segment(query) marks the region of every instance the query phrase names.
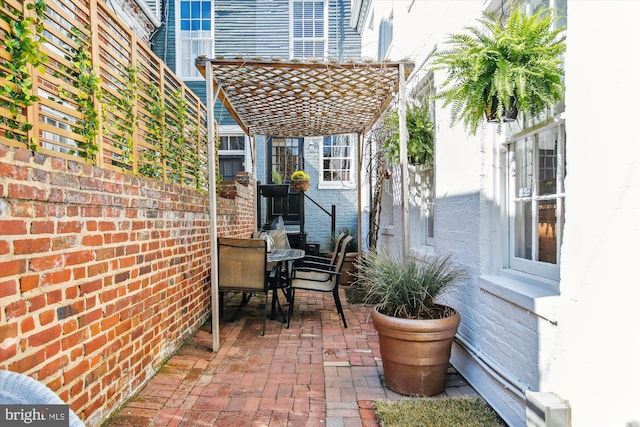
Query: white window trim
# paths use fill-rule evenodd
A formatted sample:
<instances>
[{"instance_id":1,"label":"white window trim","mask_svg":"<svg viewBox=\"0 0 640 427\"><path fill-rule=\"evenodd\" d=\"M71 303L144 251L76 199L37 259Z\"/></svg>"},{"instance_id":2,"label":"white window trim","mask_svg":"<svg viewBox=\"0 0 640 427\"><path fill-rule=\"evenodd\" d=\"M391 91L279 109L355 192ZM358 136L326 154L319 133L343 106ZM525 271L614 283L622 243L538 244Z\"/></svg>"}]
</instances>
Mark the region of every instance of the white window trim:
<instances>
[{"instance_id":1,"label":"white window trim","mask_svg":"<svg viewBox=\"0 0 640 427\"><path fill-rule=\"evenodd\" d=\"M298 38L294 38L294 3L304 2L304 0L289 0L289 59L295 59L294 42L298 40L319 40L316 38L304 38L306 37ZM324 12L323 33L324 31L323 43L324 41L323 53L322 57L326 58L328 54L328 0L323 0Z\"/></svg>"},{"instance_id":2,"label":"white window trim","mask_svg":"<svg viewBox=\"0 0 640 427\"><path fill-rule=\"evenodd\" d=\"M513 151L509 149L510 144L527 137L531 137L535 135L554 128L562 128L565 123L563 118L552 122L530 128L511 136L505 141L506 153L506 163L505 198L508 202L507 215L508 224L507 233L508 238L507 247L508 270L513 270L519 274L530 275L534 281L536 277L546 284L552 283L557 288L560 278L561 242L558 246L556 263L552 264L538 261L522 259L514 256L515 240L515 235L513 231L515 227L515 201L511 194L515 184L515 175L512 170L512 166L515 162ZM565 173L565 155L566 143L563 132L558 132L558 138L564 139L559 145L557 179L564 179ZM557 199L565 199L564 186L553 197ZM563 214L564 202L559 202L557 208L559 217ZM559 222L557 232L561 241L563 236L562 222Z\"/></svg>"},{"instance_id":3,"label":"white window trim","mask_svg":"<svg viewBox=\"0 0 640 427\"><path fill-rule=\"evenodd\" d=\"M219 150L218 156L244 156L244 170L250 172L253 170L253 166L250 148L251 140L242 130L238 125L228 125L226 126L222 125L219 127L220 137L227 136L244 136L244 150Z\"/></svg>"},{"instance_id":4,"label":"white window trim","mask_svg":"<svg viewBox=\"0 0 640 427\"><path fill-rule=\"evenodd\" d=\"M350 176L353 178L349 181L324 181L323 178L324 167L323 169L324 151L324 137L319 138L318 172L319 170L318 187L320 189L352 189L357 188L356 180L357 172L356 155L358 140L358 134L351 134L353 143L350 148L351 166L351 171Z\"/></svg>"},{"instance_id":5,"label":"white window trim","mask_svg":"<svg viewBox=\"0 0 640 427\"><path fill-rule=\"evenodd\" d=\"M175 19L174 23L175 43L175 71L177 76L183 81L204 81L204 76L200 75L196 75L195 77L189 76L185 76L181 67L186 66L181 62L182 54L182 43L183 39L181 37L181 8L180 6L181 0L174 0ZM215 15L214 6L215 0L211 0L211 50L210 57L215 57ZM195 56L192 60L193 65L195 68Z\"/></svg>"}]
</instances>

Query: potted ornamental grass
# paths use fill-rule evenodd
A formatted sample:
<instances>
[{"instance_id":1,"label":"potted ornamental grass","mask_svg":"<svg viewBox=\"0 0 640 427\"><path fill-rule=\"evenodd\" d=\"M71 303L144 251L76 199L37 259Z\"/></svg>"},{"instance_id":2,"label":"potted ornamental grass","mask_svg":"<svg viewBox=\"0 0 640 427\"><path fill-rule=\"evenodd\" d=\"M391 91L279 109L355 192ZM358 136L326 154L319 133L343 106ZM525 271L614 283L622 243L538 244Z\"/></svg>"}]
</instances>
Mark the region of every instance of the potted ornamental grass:
<instances>
[{"instance_id":1,"label":"potted ornamental grass","mask_svg":"<svg viewBox=\"0 0 640 427\"><path fill-rule=\"evenodd\" d=\"M454 286L463 282L467 277L465 270L457 265L450 254L439 252L420 260L413 257L402 258L401 253L379 252L368 252L357 260L358 284L364 287L366 294L364 303L375 304L371 314L374 327L378 334L385 382L389 388L403 395L418 396L432 396L444 391L452 343L461 319L459 312L436 300Z\"/></svg>"},{"instance_id":2,"label":"potted ornamental grass","mask_svg":"<svg viewBox=\"0 0 640 427\"><path fill-rule=\"evenodd\" d=\"M519 8L514 8L504 22L498 14L485 14L484 18L478 20L479 25L465 27L466 32L450 35L444 46L434 54L431 66L433 70L444 70L447 74L442 88L434 97L444 100L444 106L451 105L451 123L462 122L473 135L485 119L491 122L501 123L515 120L520 112L528 118L534 118L555 107L563 99L564 91L563 55L566 50L564 28L554 25L557 21L549 8L540 8L534 15L528 15Z\"/></svg>"}]
</instances>

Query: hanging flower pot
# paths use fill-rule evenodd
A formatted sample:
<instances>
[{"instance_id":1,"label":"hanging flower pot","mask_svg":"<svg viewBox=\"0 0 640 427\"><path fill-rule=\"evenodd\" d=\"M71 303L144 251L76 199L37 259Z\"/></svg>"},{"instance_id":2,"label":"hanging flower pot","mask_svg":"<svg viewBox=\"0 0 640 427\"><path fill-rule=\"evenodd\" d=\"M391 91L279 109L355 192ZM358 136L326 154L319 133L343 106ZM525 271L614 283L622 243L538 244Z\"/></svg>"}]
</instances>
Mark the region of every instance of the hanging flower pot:
<instances>
[{"instance_id":1,"label":"hanging flower pot","mask_svg":"<svg viewBox=\"0 0 640 427\"><path fill-rule=\"evenodd\" d=\"M300 170L293 173L291 177L291 186L297 191L307 191L310 186L310 176L303 171Z\"/></svg>"},{"instance_id":2,"label":"hanging flower pot","mask_svg":"<svg viewBox=\"0 0 640 427\"><path fill-rule=\"evenodd\" d=\"M490 107L485 101L484 106L485 115L488 122L493 123L512 122L516 120L518 115L518 111L516 103L516 99L514 96L510 97L508 109L504 105L501 112L498 111L499 101L497 96L491 97L491 103Z\"/></svg>"},{"instance_id":3,"label":"hanging flower pot","mask_svg":"<svg viewBox=\"0 0 640 427\"><path fill-rule=\"evenodd\" d=\"M563 56L566 49L564 26L556 26L557 17L547 8L541 8L532 15L528 15L519 8L515 8L504 23L500 14L486 14L475 27L467 27L463 33L453 34L433 56L431 69L445 71L445 80L435 98L444 100L443 106L450 106L452 123L462 122L473 135L485 119L497 123L512 121L519 112L529 119L554 110L564 96L564 79Z\"/></svg>"},{"instance_id":4,"label":"hanging flower pot","mask_svg":"<svg viewBox=\"0 0 640 427\"><path fill-rule=\"evenodd\" d=\"M293 179L291 184L293 188L297 191L307 191L310 187L310 183L308 179Z\"/></svg>"}]
</instances>

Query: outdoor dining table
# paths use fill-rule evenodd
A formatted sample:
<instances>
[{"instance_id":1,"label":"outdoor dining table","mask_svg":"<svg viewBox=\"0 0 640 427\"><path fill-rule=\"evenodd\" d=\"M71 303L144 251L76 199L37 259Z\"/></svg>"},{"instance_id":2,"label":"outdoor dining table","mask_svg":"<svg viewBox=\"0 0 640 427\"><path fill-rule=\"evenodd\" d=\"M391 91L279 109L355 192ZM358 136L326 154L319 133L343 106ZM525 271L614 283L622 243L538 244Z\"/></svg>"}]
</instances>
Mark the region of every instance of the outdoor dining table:
<instances>
[{"instance_id":1,"label":"outdoor dining table","mask_svg":"<svg viewBox=\"0 0 640 427\"><path fill-rule=\"evenodd\" d=\"M286 318L279 301L277 294L277 290L280 288L285 289L285 294L288 286L291 275L290 266L292 261L303 258L305 255L305 251L301 249L285 248L281 249L272 249L272 251L267 253L267 261L279 263L278 271L284 271L284 277L278 276L277 282L273 287L273 291L271 313L271 319L275 320L275 310L277 305L283 318L283 322L286 322ZM284 279L284 283L280 282Z\"/></svg>"}]
</instances>

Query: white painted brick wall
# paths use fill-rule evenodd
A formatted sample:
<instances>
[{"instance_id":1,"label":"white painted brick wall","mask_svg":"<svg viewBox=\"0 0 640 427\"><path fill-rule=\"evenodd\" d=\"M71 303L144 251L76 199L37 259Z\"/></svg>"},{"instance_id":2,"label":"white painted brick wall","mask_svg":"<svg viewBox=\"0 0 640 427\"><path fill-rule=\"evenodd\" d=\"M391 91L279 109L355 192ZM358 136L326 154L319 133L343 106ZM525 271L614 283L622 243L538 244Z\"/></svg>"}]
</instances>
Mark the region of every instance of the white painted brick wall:
<instances>
[{"instance_id":1,"label":"white painted brick wall","mask_svg":"<svg viewBox=\"0 0 640 427\"><path fill-rule=\"evenodd\" d=\"M567 140L566 215L561 260L560 294L556 296L521 279L510 281L498 274L506 264L502 209L505 201L499 185L502 172L500 136L488 129L471 138L459 127L450 128L448 111L436 110L437 123L435 247L451 250L473 275L468 284L448 296L447 301L460 310L463 318L458 335L469 347L455 344L452 363L511 425L525 425L523 389L553 392L570 402L573 426L625 426L640 422L640 368L637 360L640 349L640 318L637 314L640 295L637 267L640 263L640 161L640 139L638 132L640 85L640 66L635 59L640 30L635 21L640 14L640 2L568 1L569 27L566 60L566 106ZM375 2L377 16L387 16L394 4L394 45L419 65L431 47L447 33L457 32L479 16L478 11L467 7L471 2L460 2L455 15L448 16L440 9L447 2L414 2L410 14L401 2ZM393 235L381 238L381 243L401 245L400 208L396 207ZM363 46L369 45L365 34ZM416 34L418 28L426 33Z\"/></svg>"}]
</instances>

